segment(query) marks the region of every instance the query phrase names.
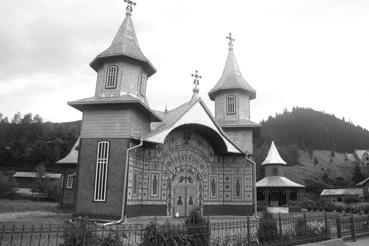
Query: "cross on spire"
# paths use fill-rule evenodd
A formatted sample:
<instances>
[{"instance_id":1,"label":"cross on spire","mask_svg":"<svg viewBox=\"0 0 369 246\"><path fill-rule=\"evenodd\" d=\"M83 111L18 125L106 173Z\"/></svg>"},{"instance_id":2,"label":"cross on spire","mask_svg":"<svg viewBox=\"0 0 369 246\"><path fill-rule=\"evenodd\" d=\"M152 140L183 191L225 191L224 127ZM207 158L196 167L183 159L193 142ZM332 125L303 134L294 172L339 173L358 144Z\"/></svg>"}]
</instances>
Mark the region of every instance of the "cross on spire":
<instances>
[{"instance_id":1,"label":"cross on spire","mask_svg":"<svg viewBox=\"0 0 369 246\"><path fill-rule=\"evenodd\" d=\"M231 33L230 32L228 36L226 36L226 40L227 39L230 41L228 43L229 49L233 49L233 41L235 41L235 39L233 38Z\"/></svg>"},{"instance_id":2,"label":"cross on spire","mask_svg":"<svg viewBox=\"0 0 369 246\"><path fill-rule=\"evenodd\" d=\"M133 11L132 5L133 6L137 5L135 4L137 3L131 0L124 0L125 3L127 3L126 10L126 14L131 14Z\"/></svg>"},{"instance_id":3,"label":"cross on spire","mask_svg":"<svg viewBox=\"0 0 369 246\"><path fill-rule=\"evenodd\" d=\"M198 74L198 69L197 71L196 69L195 74L191 74L192 77L194 77L194 81L193 82L195 85L196 86L200 85L199 84L199 79L200 79L203 77Z\"/></svg>"}]
</instances>

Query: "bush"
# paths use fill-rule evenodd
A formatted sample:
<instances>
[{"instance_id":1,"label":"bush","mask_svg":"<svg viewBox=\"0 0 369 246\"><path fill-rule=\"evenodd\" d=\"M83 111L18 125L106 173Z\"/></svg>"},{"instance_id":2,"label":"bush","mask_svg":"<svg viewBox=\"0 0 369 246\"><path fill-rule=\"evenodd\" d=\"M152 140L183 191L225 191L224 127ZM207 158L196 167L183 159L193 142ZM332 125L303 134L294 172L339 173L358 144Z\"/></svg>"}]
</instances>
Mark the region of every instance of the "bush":
<instances>
[{"instance_id":1,"label":"bush","mask_svg":"<svg viewBox=\"0 0 369 246\"><path fill-rule=\"evenodd\" d=\"M71 219L67 219L64 223L63 231L62 236L63 242L60 246L82 246L84 240L85 244L83 245L95 245L96 241L92 234L93 228L94 225L86 218L73 218Z\"/></svg>"},{"instance_id":2,"label":"bush","mask_svg":"<svg viewBox=\"0 0 369 246\"><path fill-rule=\"evenodd\" d=\"M171 246L172 245L185 245L189 244L189 240L187 235L183 229L184 228L176 227L168 223L162 226L158 225L156 220L154 220L144 229L142 241L140 245L142 246L165 245Z\"/></svg>"},{"instance_id":3,"label":"bush","mask_svg":"<svg viewBox=\"0 0 369 246\"><path fill-rule=\"evenodd\" d=\"M15 183L13 179L12 178L5 175L1 173L0 174L0 196L6 196L10 195L15 192Z\"/></svg>"},{"instance_id":4,"label":"bush","mask_svg":"<svg viewBox=\"0 0 369 246\"><path fill-rule=\"evenodd\" d=\"M189 218L188 216L185 222L185 224L187 229L187 233L192 244L199 245L208 245L210 240L210 231L208 221L206 221L204 217L202 217L201 213L200 208L194 208L190 213Z\"/></svg>"},{"instance_id":5,"label":"bush","mask_svg":"<svg viewBox=\"0 0 369 246\"><path fill-rule=\"evenodd\" d=\"M326 230L324 223L321 223L317 221L307 221L305 222L305 218L298 218L295 228L296 237L300 239L305 238L305 224L306 222L306 231L309 242L319 241L323 238L320 237L324 236L325 237L327 235Z\"/></svg>"},{"instance_id":6,"label":"bush","mask_svg":"<svg viewBox=\"0 0 369 246\"><path fill-rule=\"evenodd\" d=\"M343 199L343 202L347 204L356 203L361 201L358 197L354 196L349 196L351 197L347 197Z\"/></svg>"},{"instance_id":7,"label":"bush","mask_svg":"<svg viewBox=\"0 0 369 246\"><path fill-rule=\"evenodd\" d=\"M276 220L274 220L272 215L265 210L264 209L263 216L259 222L259 228L258 226L257 236L260 243L262 244L270 242L274 242L278 240L279 240L279 238L277 224Z\"/></svg>"}]
</instances>

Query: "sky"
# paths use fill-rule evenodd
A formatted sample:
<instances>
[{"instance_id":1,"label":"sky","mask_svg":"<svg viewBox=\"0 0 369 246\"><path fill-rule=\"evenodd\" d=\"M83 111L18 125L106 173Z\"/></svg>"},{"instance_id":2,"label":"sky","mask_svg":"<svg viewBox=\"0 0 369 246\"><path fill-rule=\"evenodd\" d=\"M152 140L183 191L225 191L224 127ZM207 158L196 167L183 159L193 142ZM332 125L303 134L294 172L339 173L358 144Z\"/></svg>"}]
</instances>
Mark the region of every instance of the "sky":
<instances>
[{"instance_id":1,"label":"sky","mask_svg":"<svg viewBox=\"0 0 369 246\"><path fill-rule=\"evenodd\" d=\"M241 0L218 1L214 0L164 0L160 1L138 0L132 16L141 50L157 69L156 74L149 78L147 93L150 107L158 110L171 109L190 99L192 95L193 81L191 75L197 69L202 77L200 84L200 95L212 111L214 107L207 94L221 76L228 51L226 36L230 31L235 39L234 51L243 76L257 92L257 98L251 102L251 120L256 122L296 106L307 107L333 114L369 129L369 68L369 1L365 0ZM17 112L38 114L48 121L60 122L80 120L82 116L81 112L67 105L67 102L93 96L96 82L96 72L88 65L97 54L108 48L125 16L125 4L123 0L62 0L58 1L42 0L13 0L0 2L0 112L11 118Z\"/></svg>"}]
</instances>

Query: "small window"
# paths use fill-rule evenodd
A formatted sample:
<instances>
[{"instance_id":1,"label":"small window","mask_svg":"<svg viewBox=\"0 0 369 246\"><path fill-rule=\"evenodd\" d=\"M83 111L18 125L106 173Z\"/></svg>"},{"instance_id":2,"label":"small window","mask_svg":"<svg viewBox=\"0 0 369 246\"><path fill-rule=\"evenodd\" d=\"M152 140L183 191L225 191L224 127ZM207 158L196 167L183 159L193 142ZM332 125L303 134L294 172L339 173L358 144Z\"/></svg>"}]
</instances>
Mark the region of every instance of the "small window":
<instances>
[{"instance_id":1,"label":"small window","mask_svg":"<svg viewBox=\"0 0 369 246\"><path fill-rule=\"evenodd\" d=\"M95 178L94 202L95 201L105 201L106 199L107 178L108 166L108 164L109 142L106 141L98 142L97 151L96 171Z\"/></svg>"},{"instance_id":2,"label":"small window","mask_svg":"<svg viewBox=\"0 0 369 246\"><path fill-rule=\"evenodd\" d=\"M73 188L74 174L71 173L67 175L66 186L67 189L71 189Z\"/></svg>"},{"instance_id":3,"label":"small window","mask_svg":"<svg viewBox=\"0 0 369 246\"><path fill-rule=\"evenodd\" d=\"M227 115L232 115L236 114L236 97L232 95L233 96L227 96L226 99L226 111Z\"/></svg>"},{"instance_id":4,"label":"small window","mask_svg":"<svg viewBox=\"0 0 369 246\"><path fill-rule=\"evenodd\" d=\"M112 89L116 88L117 83L118 71L118 66L114 65L112 65L108 67L107 72L106 83L105 88L108 89Z\"/></svg>"},{"instance_id":5,"label":"small window","mask_svg":"<svg viewBox=\"0 0 369 246\"><path fill-rule=\"evenodd\" d=\"M146 90L146 85L147 75L144 73L141 74L140 83L140 94L143 96L145 96Z\"/></svg>"}]
</instances>

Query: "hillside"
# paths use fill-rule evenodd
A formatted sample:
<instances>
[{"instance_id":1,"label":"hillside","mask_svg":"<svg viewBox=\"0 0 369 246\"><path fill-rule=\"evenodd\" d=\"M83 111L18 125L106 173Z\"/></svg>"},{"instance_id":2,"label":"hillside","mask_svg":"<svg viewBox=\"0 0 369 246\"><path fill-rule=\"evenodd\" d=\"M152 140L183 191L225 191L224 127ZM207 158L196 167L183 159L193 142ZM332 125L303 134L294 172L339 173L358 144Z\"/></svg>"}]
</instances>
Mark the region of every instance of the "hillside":
<instances>
[{"instance_id":1,"label":"hillside","mask_svg":"<svg viewBox=\"0 0 369 246\"><path fill-rule=\"evenodd\" d=\"M278 146L297 145L300 149L309 151L316 150L333 150L340 153L351 152L355 149L369 149L369 131L361 127L348 122L344 119L339 119L333 115L307 108L300 108L296 107L289 111L285 111L281 114L278 114L274 117L270 117L265 121L261 121L262 127L260 137L255 142L257 148L260 148L263 143L270 143L273 139Z\"/></svg>"}]
</instances>

